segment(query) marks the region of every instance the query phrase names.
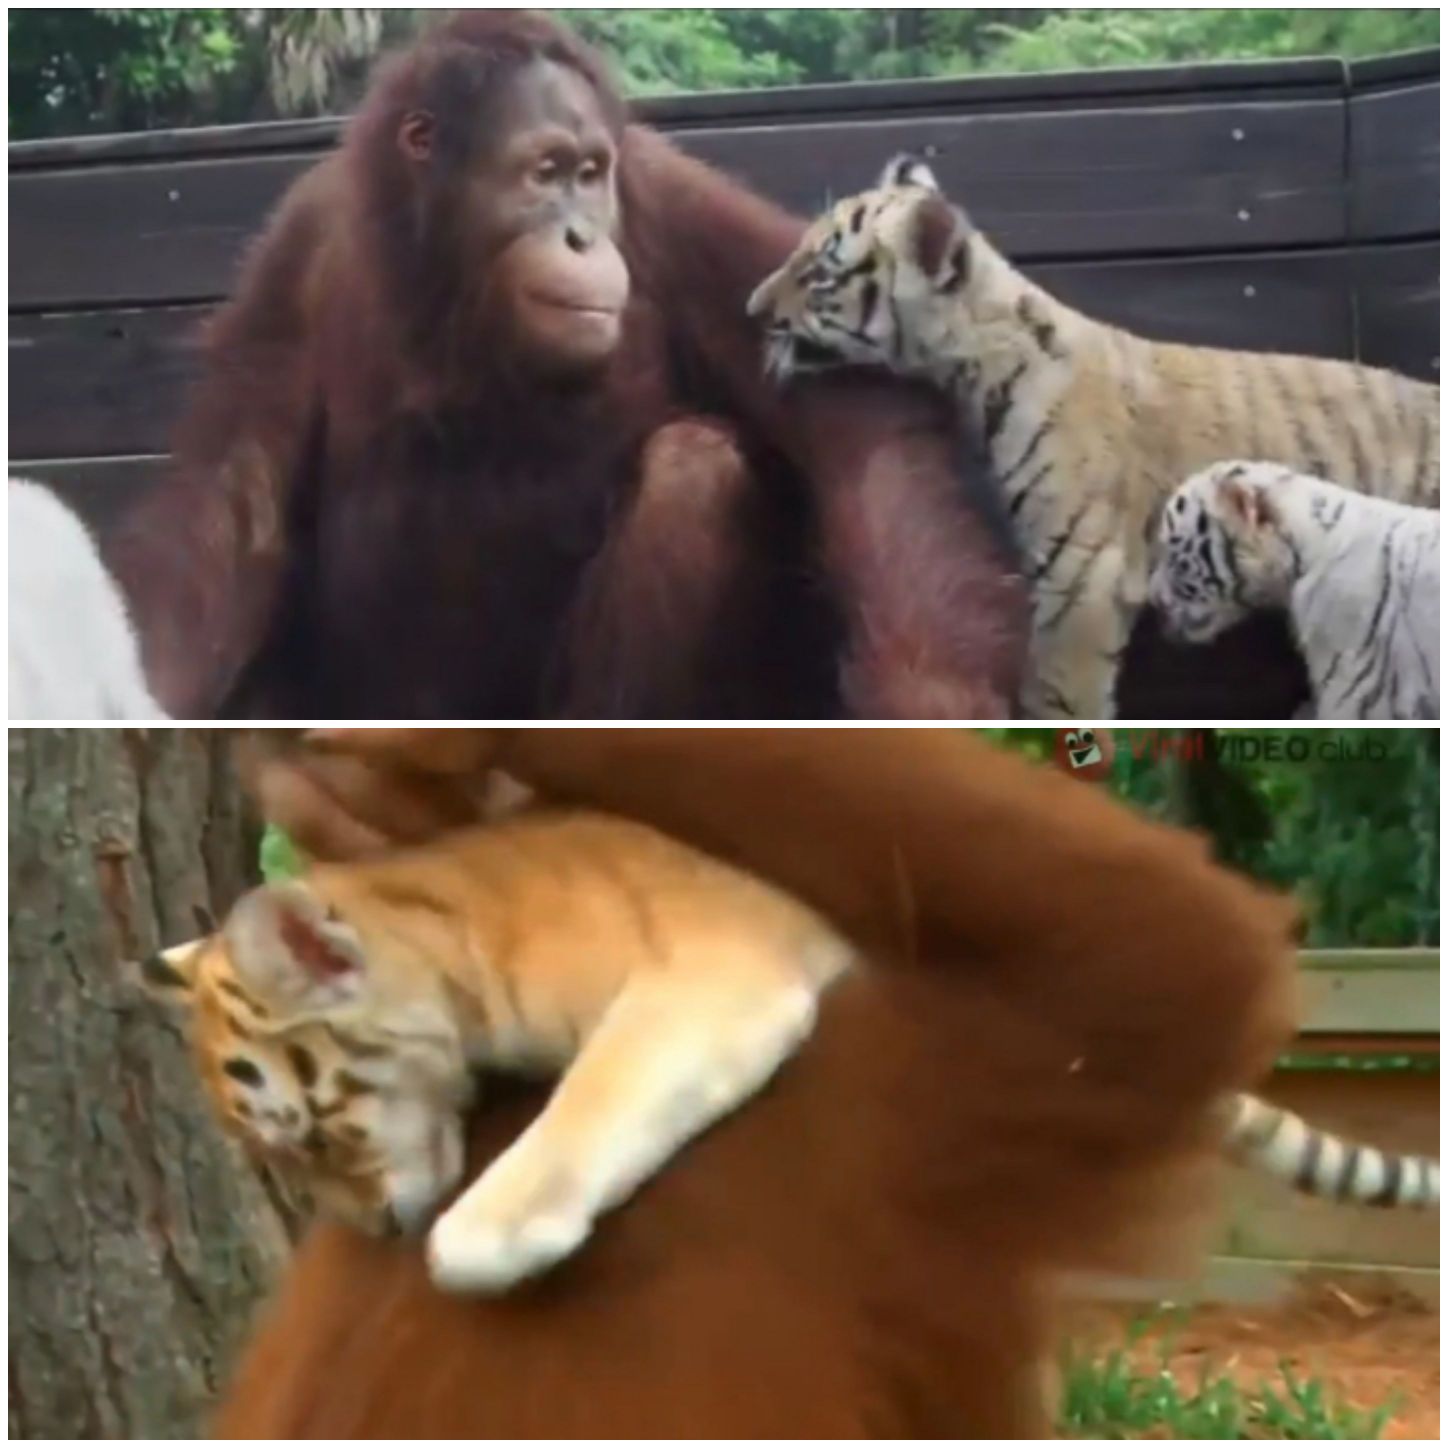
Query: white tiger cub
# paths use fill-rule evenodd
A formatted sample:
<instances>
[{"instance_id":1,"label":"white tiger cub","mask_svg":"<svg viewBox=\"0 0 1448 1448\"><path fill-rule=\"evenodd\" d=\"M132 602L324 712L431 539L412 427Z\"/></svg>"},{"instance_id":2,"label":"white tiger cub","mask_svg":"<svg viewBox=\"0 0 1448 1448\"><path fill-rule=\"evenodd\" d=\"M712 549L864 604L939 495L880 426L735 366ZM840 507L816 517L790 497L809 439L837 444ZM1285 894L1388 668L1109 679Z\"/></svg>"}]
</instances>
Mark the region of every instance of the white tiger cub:
<instances>
[{"instance_id":1,"label":"white tiger cub","mask_svg":"<svg viewBox=\"0 0 1448 1448\"><path fill-rule=\"evenodd\" d=\"M1211 639L1256 608L1286 608L1311 681L1315 717L1327 719L1439 719L1440 516L1436 511L1368 497L1278 465L1223 461L1193 476L1180 486L1163 510L1149 592L1170 633L1194 643Z\"/></svg>"},{"instance_id":2,"label":"white tiger cub","mask_svg":"<svg viewBox=\"0 0 1448 1448\"><path fill-rule=\"evenodd\" d=\"M796 251L751 297L749 313L767 319L769 369L775 375L866 363L931 380L954 395L985 445L1017 534L1034 595L1032 658L1021 706L1029 717L1114 718L1117 665L1148 590L1149 547L1159 509L1182 478L1224 457L1252 456L1286 464L1370 493L1436 507L1439 475L1438 387L1341 361L1238 352L1150 341L1083 315L1022 276L940 193L928 167L904 156L890 163L878 189L841 202L809 228Z\"/></svg>"},{"instance_id":3,"label":"white tiger cub","mask_svg":"<svg viewBox=\"0 0 1448 1448\"><path fill-rule=\"evenodd\" d=\"M12 478L8 488L9 629L8 696L9 719L31 722L54 720L158 720L166 717L147 684L138 640L121 587L109 571L87 526L61 498L44 484Z\"/></svg>"}]
</instances>

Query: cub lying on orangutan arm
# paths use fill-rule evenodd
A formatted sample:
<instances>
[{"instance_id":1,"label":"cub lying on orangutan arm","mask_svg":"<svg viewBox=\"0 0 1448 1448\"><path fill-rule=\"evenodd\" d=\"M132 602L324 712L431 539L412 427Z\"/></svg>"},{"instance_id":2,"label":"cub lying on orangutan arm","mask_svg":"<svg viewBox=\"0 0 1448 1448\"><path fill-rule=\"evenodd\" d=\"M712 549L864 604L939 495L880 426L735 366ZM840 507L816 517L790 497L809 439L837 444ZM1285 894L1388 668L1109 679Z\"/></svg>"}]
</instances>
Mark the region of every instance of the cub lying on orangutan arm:
<instances>
[{"instance_id":1,"label":"cub lying on orangutan arm","mask_svg":"<svg viewBox=\"0 0 1448 1448\"><path fill-rule=\"evenodd\" d=\"M500 1291L570 1255L590 1233L596 1216L627 1198L693 1137L754 1094L812 1031L818 995L850 965L852 950L822 919L777 889L633 822L593 813L522 807L505 819L353 863L316 866L294 881L261 886L239 901L219 936L166 951L141 972L156 994L183 1007L203 1083L227 1129L326 1212L372 1232L422 1229L462 1175L464 1115L479 1071L562 1076L543 1112L430 1229L428 1257L434 1281L454 1291Z\"/></svg>"}]
</instances>

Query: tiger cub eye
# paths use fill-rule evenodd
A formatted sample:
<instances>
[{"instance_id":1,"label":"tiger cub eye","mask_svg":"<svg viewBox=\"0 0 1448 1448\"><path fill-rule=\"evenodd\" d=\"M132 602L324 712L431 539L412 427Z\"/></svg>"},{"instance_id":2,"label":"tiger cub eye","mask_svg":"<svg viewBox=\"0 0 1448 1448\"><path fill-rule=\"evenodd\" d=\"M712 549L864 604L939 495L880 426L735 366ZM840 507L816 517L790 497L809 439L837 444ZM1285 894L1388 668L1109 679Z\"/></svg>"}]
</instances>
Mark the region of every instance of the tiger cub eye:
<instances>
[{"instance_id":1,"label":"tiger cub eye","mask_svg":"<svg viewBox=\"0 0 1448 1448\"><path fill-rule=\"evenodd\" d=\"M222 1070L233 1079L251 1088L260 1088L264 1083L264 1078L260 1070L252 1061L242 1058L232 1058L223 1062Z\"/></svg>"}]
</instances>

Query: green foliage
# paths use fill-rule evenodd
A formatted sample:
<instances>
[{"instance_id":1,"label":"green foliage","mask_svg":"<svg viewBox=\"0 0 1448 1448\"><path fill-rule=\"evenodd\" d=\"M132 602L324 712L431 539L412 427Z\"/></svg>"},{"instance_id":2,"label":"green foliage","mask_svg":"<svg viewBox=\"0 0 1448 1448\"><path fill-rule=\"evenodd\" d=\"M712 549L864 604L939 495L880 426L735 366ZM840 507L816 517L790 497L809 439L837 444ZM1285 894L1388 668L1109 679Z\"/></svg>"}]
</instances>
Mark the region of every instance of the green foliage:
<instances>
[{"instance_id":1,"label":"green foliage","mask_svg":"<svg viewBox=\"0 0 1448 1448\"><path fill-rule=\"evenodd\" d=\"M287 834L279 827L273 824L267 824L261 840L259 861L262 877L268 883L276 883L290 879L300 874L304 866L303 858Z\"/></svg>"},{"instance_id":2,"label":"green foliage","mask_svg":"<svg viewBox=\"0 0 1448 1448\"><path fill-rule=\"evenodd\" d=\"M1401 945L1437 943L1439 927L1439 767L1437 730L1410 729L1358 730L1272 731L1311 750L1304 763L1250 763L1239 766L1274 821L1270 836L1242 850L1240 863L1259 877L1295 887L1309 910L1309 945ZM1253 737L1253 731L1223 731L1239 737Z\"/></svg>"},{"instance_id":3,"label":"green foliage","mask_svg":"<svg viewBox=\"0 0 1448 1448\"><path fill-rule=\"evenodd\" d=\"M1065 70L1221 59L1327 55L1359 56L1438 44L1437 10L1362 10L1308 11L1288 9L1116 10L990 10L793 9L564 11L564 15L615 58L619 72L633 94L994 72Z\"/></svg>"},{"instance_id":4,"label":"green foliage","mask_svg":"<svg viewBox=\"0 0 1448 1448\"><path fill-rule=\"evenodd\" d=\"M1274 1062L1274 1071L1298 1071L1314 1073L1333 1073L1352 1072L1368 1074L1379 1073L1437 1075L1440 1071L1440 1060L1437 1054L1380 1053L1367 1055L1329 1052L1294 1051L1278 1056Z\"/></svg>"},{"instance_id":5,"label":"green foliage","mask_svg":"<svg viewBox=\"0 0 1448 1448\"><path fill-rule=\"evenodd\" d=\"M980 732L995 743L1036 762L1051 761L1058 731L1051 728L1028 728L982 728Z\"/></svg>"},{"instance_id":6,"label":"green foliage","mask_svg":"<svg viewBox=\"0 0 1448 1448\"><path fill-rule=\"evenodd\" d=\"M1143 1319L1129 1328L1125 1344L1096 1357L1068 1348L1063 1356L1062 1397L1058 1415L1059 1432L1067 1438L1284 1439L1377 1439L1399 1405L1395 1396L1376 1409L1361 1410L1339 1400L1319 1379L1299 1379L1286 1361L1280 1366L1278 1378L1249 1389L1204 1364L1195 1387L1182 1384L1170 1373L1171 1334L1160 1344L1158 1366L1142 1373L1133 1352L1153 1323ZM1174 1328L1180 1328L1182 1317L1174 1313Z\"/></svg>"},{"instance_id":7,"label":"green foliage","mask_svg":"<svg viewBox=\"0 0 1448 1448\"><path fill-rule=\"evenodd\" d=\"M8 20L11 137L136 129L182 124L201 124L221 116L235 96L230 84L242 63L244 27L240 12L222 9L10 10Z\"/></svg>"},{"instance_id":8,"label":"green foliage","mask_svg":"<svg viewBox=\"0 0 1448 1448\"><path fill-rule=\"evenodd\" d=\"M1114 785L1132 802L1212 834L1219 857L1257 877L1293 890L1305 906L1309 923L1308 946L1401 946L1438 943L1439 763L1436 729L1336 729L1332 730L1215 730L1216 758L1162 756L1147 731L1119 730Z\"/></svg>"},{"instance_id":9,"label":"green foliage","mask_svg":"<svg viewBox=\"0 0 1448 1448\"><path fill-rule=\"evenodd\" d=\"M1439 927L1439 783L1437 730L1395 729L1160 731L1114 730L1116 752L1109 787L1131 804L1153 814L1210 832L1219 859L1295 892L1308 913L1308 945L1382 947L1437 944ZM1048 728L987 728L980 731L994 743L1050 768L1057 730ZM261 872L268 881L292 877L303 867L298 852L282 830L269 825L261 844Z\"/></svg>"},{"instance_id":10,"label":"green foliage","mask_svg":"<svg viewBox=\"0 0 1448 1448\"><path fill-rule=\"evenodd\" d=\"M1425 9L990 10L745 9L573 9L560 13L611 56L626 88L635 94L1011 71L1057 70L1201 60L1319 54L1361 55L1438 44L1438 11ZM138 9L124 10L13 10L9 13L11 138L241 121L343 108L355 94L369 59L378 47L417 28L422 11L319 8L312 10Z\"/></svg>"},{"instance_id":11,"label":"green foliage","mask_svg":"<svg viewBox=\"0 0 1448 1448\"><path fill-rule=\"evenodd\" d=\"M137 9L11 10L8 15L11 138L232 123L313 114L354 98L380 45L416 29L416 11L321 8L309 10L241 9Z\"/></svg>"},{"instance_id":12,"label":"green foliage","mask_svg":"<svg viewBox=\"0 0 1448 1448\"><path fill-rule=\"evenodd\" d=\"M1116 747L1110 786L1125 799L1148 812L1210 834L1220 860L1255 876L1293 891L1303 903L1308 919L1308 946L1385 946L1436 945L1439 937L1439 757L1437 729L1113 730ZM1038 761L1051 759L1056 730L990 729L983 732L999 743Z\"/></svg>"},{"instance_id":13,"label":"green foliage","mask_svg":"<svg viewBox=\"0 0 1448 1448\"><path fill-rule=\"evenodd\" d=\"M618 75L630 93L639 96L681 91L764 87L791 84L800 78L799 66L767 47L746 50L737 43L726 20L730 12L696 10L577 9L560 12L588 40L609 56Z\"/></svg>"},{"instance_id":14,"label":"green foliage","mask_svg":"<svg viewBox=\"0 0 1448 1448\"><path fill-rule=\"evenodd\" d=\"M1437 10L1317 10L1254 8L1237 9L1084 9L1034 13L1043 18L1027 25L997 24L990 27L994 42L980 59L979 69L1008 72L1049 71L1195 61L1217 58L1273 58L1310 55L1362 56L1439 44L1439 19Z\"/></svg>"}]
</instances>

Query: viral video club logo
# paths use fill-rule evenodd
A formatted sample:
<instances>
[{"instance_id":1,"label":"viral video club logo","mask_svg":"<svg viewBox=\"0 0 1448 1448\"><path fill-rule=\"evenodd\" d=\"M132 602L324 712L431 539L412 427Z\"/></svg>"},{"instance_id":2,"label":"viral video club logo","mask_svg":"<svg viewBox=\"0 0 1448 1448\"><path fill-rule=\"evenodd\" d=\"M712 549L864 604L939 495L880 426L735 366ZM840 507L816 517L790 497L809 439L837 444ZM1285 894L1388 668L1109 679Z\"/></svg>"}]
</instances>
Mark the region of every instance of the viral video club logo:
<instances>
[{"instance_id":1,"label":"viral video club logo","mask_svg":"<svg viewBox=\"0 0 1448 1448\"><path fill-rule=\"evenodd\" d=\"M1114 749L1110 731L1085 728L1057 730L1055 754L1057 764L1068 772L1087 780L1098 780L1106 778L1110 772Z\"/></svg>"}]
</instances>

